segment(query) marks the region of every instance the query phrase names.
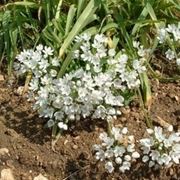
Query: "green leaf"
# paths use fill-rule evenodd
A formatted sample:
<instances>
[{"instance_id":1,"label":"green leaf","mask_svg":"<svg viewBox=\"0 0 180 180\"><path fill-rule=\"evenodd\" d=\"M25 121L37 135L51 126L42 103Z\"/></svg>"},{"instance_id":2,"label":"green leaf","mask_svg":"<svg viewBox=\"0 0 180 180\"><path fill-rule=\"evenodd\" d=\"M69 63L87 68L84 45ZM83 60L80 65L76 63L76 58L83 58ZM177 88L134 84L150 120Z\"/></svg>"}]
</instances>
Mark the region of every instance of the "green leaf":
<instances>
[{"instance_id":1,"label":"green leaf","mask_svg":"<svg viewBox=\"0 0 180 180\"><path fill-rule=\"evenodd\" d=\"M77 13L77 18L78 18L83 10L84 6L86 2L86 0L78 0L78 4Z\"/></svg>"},{"instance_id":2,"label":"green leaf","mask_svg":"<svg viewBox=\"0 0 180 180\"><path fill-rule=\"evenodd\" d=\"M117 29L118 28L118 24L112 22L107 24L102 28L101 32L104 33L110 29Z\"/></svg>"},{"instance_id":3,"label":"green leaf","mask_svg":"<svg viewBox=\"0 0 180 180\"><path fill-rule=\"evenodd\" d=\"M81 43L76 43L71 50L71 51L68 55L64 61L60 70L58 74L57 78L62 78L65 73L67 68L70 64L73 56L74 55L74 51L79 48Z\"/></svg>"},{"instance_id":4,"label":"green leaf","mask_svg":"<svg viewBox=\"0 0 180 180\"><path fill-rule=\"evenodd\" d=\"M68 35L61 47L59 51L59 57L63 57L62 56L67 48L73 40L76 35L87 25L87 20L89 20L91 18L98 7L100 3L98 0L91 0L86 7L80 16L71 30Z\"/></svg>"},{"instance_id":5,"label":"green leaf","mask_svg":"<svg viewBox=\"0 0 180 180\"><path fill-rule=\"evenodd\" d=\"M73 25L73 22L76 11L75 5L71 5L69 10L68 13L66 25L65 32L65 37L69 32L70 30Z\"/></svg>"},{"instance_id":6,"label":"green leaf","mask_svg":"<svg viewBox=\"0 0 180 180\"><path fill-rule=\"evenodd\" d=\"M18 1L20 2L15 2L6 4L5 7L7 8L11 6L23 6L34 7L38 7L40 6L36 3L27 1Z\"/></svg>"}]
</instances>

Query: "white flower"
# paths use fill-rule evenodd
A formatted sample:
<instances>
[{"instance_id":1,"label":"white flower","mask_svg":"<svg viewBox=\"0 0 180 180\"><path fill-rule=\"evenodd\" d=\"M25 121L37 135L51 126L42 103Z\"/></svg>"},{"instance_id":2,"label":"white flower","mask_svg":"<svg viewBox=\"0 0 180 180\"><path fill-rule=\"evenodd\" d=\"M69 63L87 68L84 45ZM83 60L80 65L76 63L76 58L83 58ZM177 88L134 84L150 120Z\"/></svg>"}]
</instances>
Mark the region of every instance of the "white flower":
<instances>
[{"instance_id":1,"label":"white flower","mask_svg":"<svg viewBox=\"0 0 180 180\"><path fill-rule=\"evenodd\" d=\"M43 52L44 52L44 56L45 58L49 56L52 56L53 54L53 49L50 47L45 46Z\"/></svg>"},{"instance_id":2,"label":"white flower","mask_svg":"<svg viewBox=\"0 0 180 180\"><path fill-rule=\"evenodd\" d=\"M114 170L113 163L109 161L109 163L108 161L105 165L105 169L107 169L109 173L112 173Z\"/></svg>"},{"instance_id":3,"label":"white flower","mask_svg":"<svg viewBox=\"0 0 180 180\"><path fill-rule=\"evenodd\" d=\"M121 129L119 128L112 127L111 132L110 134L114 137L109 137L105 132L100 134L100 138L103 142L102 145L98 146L96 145L92 148L95 149L97 151L96 154L96 159L97 157L97 153L98 153L98 159L100 159L99 157L100 155L99 154L102 154L103 158L104 159L112 161L113 159L116 164L117 165L121 165L119 168L121 172L125 172L125 171L130 169L131 165L132 162L136 159L140 157L140 154L136 151L135 150L135 144L131 144L134 139L134 137L132 136L127 136L127 134L125 134L128 132L126 128L121 128L127 131L124 135ZM125 139L130 139L130 141L128 141L128 145L124 144L123 145L123 140L122 142L120 141Z\"/></svg>"},{"instance_id":4,"label":"white flower","mask_svg":"<svg viewBox=\"0 0 180 180\"><path fill-rule=\"evenodd\" d=\"M146 147L144 146L140 148L143 150L143 154L148 154L150 152L151 148L150 146Z\"/></svg>"},{"instance_id":5,"label":"white flower","mask_svg":"<svg viewBox=\"0 0 180 180\"><path fill-rule=\"evenodd\" d=\"M150 168L154 166L155 164L155 162L153 161L149 161L149 164L148 164Z\"/></svg>"},{"instance_id":6,"label":"white flower","mask_svg":"<svg viewBox=\"0 0 180 180\"><path fill-rule=\"evenodd\" d=\"M114 153L113 154L113 149L107 149L105 153L105 157L108 158L109 158L113 157Z\"/></svg>"},{"instance_id":7,"label":"white flower","mask_svg":"<svg viewBox=\"0 0 180 180\"><path fill-rule=\"evenodd\" d=\"M130 152L134 152L135 151L134 146L135 148L135 144L131 144L127 146L127 151Z\"/></svg>"},{"instance_id":8,"label":"white flower","mask_svg":"<svg viewBox=\"0 0 180 180\"><path fill-rule=\"evenodd\" d=\"M120 157L116 157L115 160L115 161L117 164L121 164L122 163L122 159Z\"/></svg>"},{"instance_id":9,"label":"white flower","mask_svg":"<svg viewBox=\"0 0 180 180\"><path fill-rule=\"evenodd\" d=\"M96 151L102 150L100 149L102 148L101 145L99 145L95 144L94 146L93 144L93 149Z\"/></svg>"},{"instance_id":10,"label":"white flower","mask_svg":"<svg viewBox=\"0 0 180 180\"><path fill-rule=\"evenodd\" d=\"M116 52L115 49L109 49L108 54L110 57L114 57Z\"/></svg>"},{"instance_id":11,"label":"white flower","mask_svg":"<svg viewBox=\"0 0 180 180\"><path fill-rule=\"evenodd\" d=\"M180 155L180 144L174 144L172 148L172 149L174 152L178 152Z\"/></svg>"},{"instance_id":12,"label":"white flower","mask_svg":"<svg viewBox=\"0 0 180 180\"><path fill-rule=\"evenodd\" d=\"M146 154L144 157L143 155L142 161L145 162L149 161L149 158Z\"/></svg>"},{"instance_id":13,"label":"white flower","mask_svg":"<svg viewBox=\"0 0 180 180\"><path fill-rule=\"evenodd\" d=\"M171 24L172 25L169 24L167 28L166 27L167 32L172 33L175 41L176 41L180 40L180 24L179 26L180 23L177 24L179 25Z\"/></svg>"},{"instance_id":14,"label":"white flower","mask_svg":"<svg viewBox=\"0 0 180 180\"><path fill-rule=\"evenodd\" d=\"M166 166L169 165L170 161L171 161L171 157L168 155L164 153L164 154L161 155L161 158L162 164L163 162Z\"/></svg>"},{"instance_id":15,"label":"white flower","mask_svg":"<svg viewBox=\"0 0 180 180\"><path fill-rule=\"evenodd\" d=\"M158 42L162 44L163 42L164 44L164 42L166 39L167 34L166 29L162 28L158 30L158 35L157 39L160 41Z\"/></svg>"},{"instance_id":16,"label":"white flower","mask_svg":"<svg viewBox=\"0 0 180 180\"><path fill-rule=\"evenodd\" d=\"M150 138L141 139L140 142L142 146L141 149L143 150L143 154L147 154L144 156L143 155L142 161L145 162L149 161L149 167L155 166L154 165L159 168L159 165L164 165L168 167L170 167L173 163L179 164L180 156L180 143L179 145L180 139L180 133L175 133L171 131L169 131L168 133L172 132L169 135L169 136L162 132L162 128L160 127L154 127L154 131L149 133ZM174 128L172 126L171 130Z\"/></svg>"},{"instance_id":17,"label":"white flower","mask_svg":"<svg viewBox=\"0 0 180 180\"><path fill-rule=\"evenodd\" d=\"M140 61L136 59L136 60L133 61L133 68L139 72L140 73L144 72L146 70L145 66L142 66Z\"/></svg>"},{"instance_id":18,"label":"white flower","mask_svg":"<svg viewBox=\"0 0 180 180\"><path fill-rule=\"evenodd\" d=\"M99 149L97 153L96 151L96 159L102 161L105 159L105 152L101 149Z\"/></svg>"},{"instance_id":19,"label":"white flower","mask_svg":"<svg viewBox=\"0 0 180 180\"><path fill-rule=\"evenodd\" d=\"M121 146L115 146L114 151L114 153L115 157L119 157L118 156L122 157L125 152L126 152L125 147Z\"/></svg>"},{"instance_id":20,"label":"white flower","mask_svg":"<svg viewBox=\"0 0 180 180\"><path fill-rule=\"evenodd\" d=\"M131 165L130 162L124 161L122 165L123 166L120 166L119 170L124 173L126 170L130 170Z\"/></svg>"},{"instance_id":21,"label":"white flower","mask_svg":"<svg viewBox=\"0 0 180 180\"><path fill-rule=\"evenodd\" d=\"M42 52L43 48L44 48L42 44L39 44L36 48L37 51Z\"/></svg>"},{"instance_id":22,"label":"white flower","mask_svg":"<svg viewBox=\"0 0 180 180\"><path fill-rule=\"evenodd\" d=\"M177 65L180 66L180 58L177 58L176 61Z\"/></svg>"},{"instance_id":23,"label":"white flower","mask_svg":"<svg viewBox=\"0 0 180 180\"><path fill-rule=\"evenodd\" d=\"M115 140L120 140L122 138L122 134L120 134L120 129L115 127L112 127L111 133L114 135Z\"/></svg>"},{"instance_id":24,"label":"white flower","mask_svg":"<svg viewBox=\"0 0 180 180\"><path fill-rule=\"evenodd\" d=\"M39 69L43 71L43 72L47 72L47 69L50 65L46 59L43 60L38 63L39 65Z\"/></svg>"},{"instance_id":25,"label":"white flower","mask_svg":"<svg viewBox=\"0 0 180 180\"><path fill-rule=\"evenodd\" d=\"M135 151L135 152L132 153L132 157L136 159L140 157L140 154L139 153Z\"/></svg>"},{"instance_id":26,"label":"white flower","mask_svg":"<svg viewBox=\"0 0 180 180\"><path fill-rule=\"evenodd\" d=\"M119 62L125 65L126 65L126 64L128 60L128 56L125 54L121 54L123 55L120 55L119 59L118 57Z\"/></svg>"},{"instance_id":27,"label":"white flower","mask_svg":"<svg viewBox=\"0 0 180 180\"><path fill-rule=\"evenodd\" d=\"M64 122L59 122L58 125L59 128L65 130L69 129L68 128L67 124L62 123Z\"/></svg>"},{"instance_id":28,"label":"white flower","mask_svg":"<svg viewBox=\"0 0 180 180\"><path fill-rule=\"evenodd\" d=\"M50 70L50 74L52 77L56 77L57 75L57 71L53 69Z\"/></svg>"},{"instance_id":29,"label":"white flower","mask_svg":"<svg viewBox=\"0 0 180 180\"><path fill-rule=\"evenodd\" d=\"M179 152L175 152L171 151L170 154L170 155L172 159L176 164L180 164L180 153Z\"/></svg>"},{"instance_id":30,"label":"white flower","mask_svg":"<svg viewBox=\"0 0 180 180\"><path fill-rule=\"evenodd\" d=\"M154 132L156 139L160 142L162 142L165 138L165 137L162 132L162 128L160 127L156 127L154 128Z\"/></svg>"},{"instance_id":31,"label":"white flower","mask_svg":"<svg viewBox=\"0 0 180 180\"><path fill-rule=\"evenodd\" d=\"M150 154L151 157L153 161L158 160L158 159L160 156L160 155L159 151L155 150L152 150Z\"/></svg>"},{"instance_id":32,"label":"white flower","mask_svg":"<svg viewBox=\"0 0 180 180\"><path fill-rule=\"evenodd\" d=\"M146 147L149 147L153 145L153 143L152 139L146 138L140 140L140 144Z\"/></svg>"},{"instance_id":33,"label":"white flower","mask_svg":"<svg viewBox=\"0 0 180 180\"><path fill-rule=\"evenodd\" d=\"M122 131L121 129L122 134L127 134L128 132L128 131L127 127L123 127Z\"/></svg>"},{"instance_id":34,"label":"white flower","mask_svg":"<svg viewBox=\"0 0 180 180\"><path fill-rule=\"evenodd\" d=\"M125 161L129 161L127 162L131 161L131 156L129 155L125 155L124 157Z\"/></svg>"},{"instance_id":35,"label":"white flower","mask_svg":"<svg viewBox=\"0 0 180 180\"><path fill-rule=\"evenodd\" d=\"M62 121L64 117L64 113L62 111L58 111L54 113L54 116L56 120Z\"/></svg>"},{"instance_id":36,"label":"white flower","mask_svg":"<svg viewBox=\"0 0 180 180\"><path fill-rule=\"evenodd\" d=\"M133 47L137 49L139 49L140 42L138 41L133 41Z\"/></svg>"},{"instance_id":37,"label":"white flower","mask_svg":"<svg viewBox=\"0 0 180 180\"><path fill-rule=\"evenodd\" d=\"M51 118L47 123L47 126L50 127L54 126L55 123L54 122Z\"/></svg>"},{"instance_id":38,"label":"white flower","mask_svg":"<svg viewBox=\"0 0 180 180\"><path fill-rule=\"evenodd\" d=\"M102 145L107 147L107 149L111 147L113 145L114 141L115 140L109 137L108 137L104 139L103 138L103 142Z\"/></svg>"},{"instance_id":39,"label":"white flower","mask_svg":"<svg viewBox=\"0 0 180 180\"><path fill-rule=\"evenodd\" d=\"M88 41L89 41L91 37L90 36L89 34L85 33L83 34L79 35L81 36L76 36L75 38L75 42Z\"/></svg>"},{"instance_id":40,"label":"white flower","mask_svg":"<svg viewBox=\"0 0 180 180\"><path fill-rule=\"evenodd\" d=\"M39 88L39 79L37 79L34 78L30 81L29 85L29 89L33 91L37 91Z\"/></svg>"},{"instance_id":41,"label":"white flower","mask_svg":"<svg viewBox=\"0 0 180 180\"><path fill-rule=\"evenodd\" d=\"M85 41L89 41L91 37L90 34L86 33L85 33L81 35L81 39Z\"/></svg>"},{"instance_id":42,"label":"white flower","mask_svg":"<svg viewBox=\"0 0 180 180\"><path fill-rule=\"evenodd\" d=\"M59 66L60 65L59 61L61 61L57 58L53 58L51 61L52 65L55 66Z\"/></svg>"},{"instance_id":43,"label":"white flower","mask_svg":"<svg viewBox=\"0 0 180 180\"><path fill-rule=\"evenodd\" d=\"M175 57L175 52L173 50L169 49L165 52L165 54L167 59L169 60L173 60Z\"/></svg>"}]
</instances>

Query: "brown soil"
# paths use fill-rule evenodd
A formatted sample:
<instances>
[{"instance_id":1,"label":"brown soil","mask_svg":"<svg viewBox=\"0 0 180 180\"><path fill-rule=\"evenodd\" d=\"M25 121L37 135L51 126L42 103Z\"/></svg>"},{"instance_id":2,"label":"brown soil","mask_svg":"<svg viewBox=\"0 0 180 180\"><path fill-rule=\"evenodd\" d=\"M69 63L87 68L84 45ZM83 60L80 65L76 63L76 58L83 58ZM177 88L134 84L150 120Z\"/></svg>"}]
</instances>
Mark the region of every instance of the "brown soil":
<instances>
[{"instance_id":1,"label":"brown soil","mask_svg":"<svg viewBox=\"0 0 180 180\"><path fill-rule=\"evenodd\" d=\"M40 173L47 177L50 180L105 180L150 179L156 179L173 180L180 179L180 169L176 166L167 170L163 169L156 171L149 169L139 162L133 165L132 170L124 174L122 174L117 171L115 173L109 174L104 170L104 164L95 160L92 150L92 146L98 142L98 138L99 132L105 130L106 126L103 121L97 121L85 120L80 123L73 125L67 133L61 137L55 147L55 153L51 147L51 131L44 127L45 121L37 116L36 112L32 112L31 104L27 102L26 98L17 94L17 85L7 83L5 80L0 82L0 148L7 148L9 151L9 155L0 156L0 171L5 168L9 168L12 169L16 180L31 180ZM175 129L180 129L180 84L176 83L172 83L160 84L156 82L152 82L154 99L151 109L150 115L152 119L157 119L157 116L174 125ZM117 120L116 124L120 125L124 125L128 127L130 132L135 135L136 139L142 137L145 131L146 125L143 117L143 113L139 107L138 103L132 103L131 108L122 108L123 115Z\"/></svg>"}]
</instances>

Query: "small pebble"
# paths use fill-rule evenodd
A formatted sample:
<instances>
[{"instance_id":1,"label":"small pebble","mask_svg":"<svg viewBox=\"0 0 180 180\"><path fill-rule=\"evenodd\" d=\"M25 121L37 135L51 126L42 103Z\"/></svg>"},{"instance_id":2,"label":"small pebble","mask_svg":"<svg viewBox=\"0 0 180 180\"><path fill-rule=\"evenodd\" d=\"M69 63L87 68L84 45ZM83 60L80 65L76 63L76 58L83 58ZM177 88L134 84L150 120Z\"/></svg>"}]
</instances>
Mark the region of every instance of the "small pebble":
<instances>
[{"instance_id":1,"label":"small pebble","mask_svg":"<svg viewBox=\"0 0 180 180\"><path fill-rule=\"evenodd\" d=\"M169 174L172 176L174 174L174 170L171 168L170 167Z\"/></svg>"},{"instance_id":2,"label":"small pebble","mask_svg":"<svg viewBox=\"0 0 180 180\"><path fill-rule=\"evenodd\" d=\"M0 75L0 81L4 81L4 76L2 75Z\"/></svg>"},{"instance_id":3,"label":"small pebble","mask_svg":"<svg viewBox=\"0 0 180 180\"><path fill-rule=\"evenodd\" d=\"M73 145L73 149L78 149L78 146L77 145Z\"/></svg>"},{"instance_id":4,"label":"small pebble","mask_svg":"<svg viewBox=\"0 0 180 180\"><path fill-rule=\"evenodd\" d=\"M32 180L48 180L48 178L47 178L41 174L37 175L39 176L34 177L34 179Z\"/></svg>"},{"instance_id":5,"label":"small pebble","mask_svg":"<svg viewBox=\"0 0 180 180\"><path fill-rule=\"evenodd\" d=\"M1 172L1 176L0 180L15 180L11 169L3 169Z\"/></svg>"},{"instance_id":6,"label":"small pebble","mask_svg":"<svg viewBox=\"0 0 180 180\"><path fill-rule=\"evenodd\" d=\"M127 118L123 117L121 119L122 122L126 122L127 120Z\"/></svg>"},{"instance_id":7,"label":"small pebble","mask_svg":"<svg viewBox=\"0 0 180 180\"><path fill-rule=\"evenodd\" d=\"M21 96L23 94L24 86L19 86L16 92L18 96L19 94Z\"/></svg>"},{"instance_id":8,"label":"small pebble","mask_svg":"<svg viewBox=\"0 0 180 180\"><path fill-rule=\"evenodd\" d=\"M9 150L6 148L1 148L0 151L0 156L2 156L8 154L9 154Z\"/></svg>"}]
</instances>

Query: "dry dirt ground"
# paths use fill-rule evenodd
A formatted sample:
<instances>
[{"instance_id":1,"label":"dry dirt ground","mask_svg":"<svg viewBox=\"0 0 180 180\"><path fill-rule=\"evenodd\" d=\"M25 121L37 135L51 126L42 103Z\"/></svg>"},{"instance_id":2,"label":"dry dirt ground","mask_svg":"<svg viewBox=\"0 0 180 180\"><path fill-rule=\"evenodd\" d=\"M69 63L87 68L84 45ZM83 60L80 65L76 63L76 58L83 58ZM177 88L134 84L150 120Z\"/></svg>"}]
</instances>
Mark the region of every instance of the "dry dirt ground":
<instances>
[{"instance_id":1,"label":"dry dirt ground","mask_svg":"<svg viewBox=\"0 0 180 180\"><path fill-rule=\"evenodd\" d=\"M4 168L9 168L12 170L15 180L31 180L40 173L50 180L121 180L136 179L143 180L147 179L166 180L175 180L180 179L180 170L179 166L173 167L167 170L165 169L154 171L149 169L139 162L133 165L131 171L124 174L119 173L118 171L111 174L108 174L104 169L104 164L95 160L92 150L92 146L98 142L98 137L99 133L106 129L106 125L104 121L98 121L84 120L80 123L71 126L68 132L61 137L55 147L55 153L51 147L51 131L44 127L45 122L46 121L38 117L37 113L32 111L31 104L27 102L26 97L19 95L17 91L19 85L15 83L11 83L1 79L0 84L0 148L7 148L9 153L0 154L0 173ZM158 119L157 116L166 121L174 125L175 130L180 130L180 83L158 83L156 81L152 82L153 98L153 103L150 112L150 116L152 120ZM122 115L115 124L127 126L130 132L135 135L136 139L142 137L145 131L146 126L141 108L139 107L138 103L134 102L128 107L122 109Z\"/></svg>"}]
</instances>

